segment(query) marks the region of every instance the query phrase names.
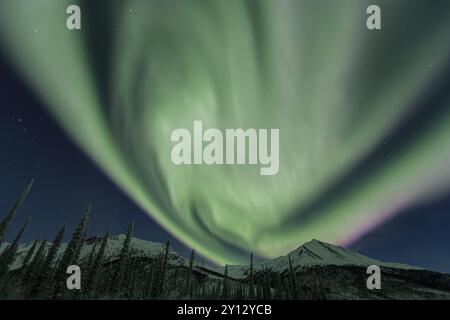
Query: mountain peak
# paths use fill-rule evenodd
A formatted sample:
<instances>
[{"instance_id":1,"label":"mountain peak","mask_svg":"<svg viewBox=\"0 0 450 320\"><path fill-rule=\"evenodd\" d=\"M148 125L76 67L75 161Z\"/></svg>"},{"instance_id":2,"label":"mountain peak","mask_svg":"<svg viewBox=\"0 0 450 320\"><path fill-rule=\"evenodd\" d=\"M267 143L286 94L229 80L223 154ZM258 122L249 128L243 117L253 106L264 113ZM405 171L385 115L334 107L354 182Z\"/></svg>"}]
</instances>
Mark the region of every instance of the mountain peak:
<instances>
[{"instance_id":1,"label":"mountain peak","mask_svg":"<svg viewBox=\"0 0 450 320\"><path fill-rule=\"evenodd\" d=\"M285 256L282 256L267 263L271 267L275 270L284 269L289 265L288 260L289 258L294 267L305 267L329 265L342 266L352 266L367 267L371 265L377 265L383 267L406 269L421 269L416 267L400 264L384 262L364 256L358 253L339 246L338 246L315 239L305 243Z\"/></svg>"},{"instance_id":2,"label":"mountain peak","mask_svg":"<svg viewBox=\"0 0 450 320\"><path fill-rule=\"evenodd\" d=\"M325 248L335 247L337 247L336 246L326 243L316 239L312 239L311 241L306 242L300 246L296 249L292 251L288 254L290 256L292 253L293 255L307 251L313 252L318 251L317 253L320 253Z\"/></svg>"},{"instance_id":3,"label":"mountain peak","mask_svg":"<svg viewBox=\"0 0 450 320\"><path fill-rule=\"evenodd\" d=\"M321 241L316 239L312 239L312 240L303 244L302 246L315 245L322 245L325 243Z\"/></svg>"}]
</instances>

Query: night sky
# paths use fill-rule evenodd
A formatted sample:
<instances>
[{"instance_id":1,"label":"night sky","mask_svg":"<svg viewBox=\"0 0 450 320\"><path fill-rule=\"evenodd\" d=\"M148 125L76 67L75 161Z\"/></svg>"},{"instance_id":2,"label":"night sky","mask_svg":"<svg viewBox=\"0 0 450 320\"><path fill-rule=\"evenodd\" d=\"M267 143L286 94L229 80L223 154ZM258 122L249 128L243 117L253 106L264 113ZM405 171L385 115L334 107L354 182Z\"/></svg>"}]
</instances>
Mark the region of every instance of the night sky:
<instances>
[{"instance_id":1,"label":"night sky","mask_svg":"<svg viewBox=\"0 0 450 320\"><path fill-rule=\"evenodd\" d=\"M34 178L33 189L10 229L7 239L12 238L28 216L32 216L32 222L22 240L29 241L39 237L51 240L62 225L67 222L70 231L76 226L87 204L91 204L93 208L89 223L88 235L103 235L110 227L113 234L125 233L129 222L135 221L135 236L140 238L158 242L164 242L169 239L176 250L184 255L189 250L153 221L112 183L106 175L76 147L45 110L35 96L5 62L0 56L0 145L3 150L0 155L0 217L6 214L27 184Z\"/></svg>"},{"instance_id":2,"label":"night sky","mask_svg":"<svg viewBox=\"0 0 450 320\"><path fill-rule=\"evenodd\" d=\"M75 226L88 203L92 205L88 236L104 234L109 227L113 234L124 233L130 221L135 221L135 237L158 242L171 241L175 250L186 256L190 249L181 243L153 220L124 193L71 139L47 111L41 100L27 84L27 79L21 78L4 53L0 51L0 151L0 218L6 214L27 184L34 178L33 189L7 234L7 240L12 238L29 215L33 220L22 241L29 241L39 238L52 239L62 224L67 223L71 232ZM406 263L440 271L450 272L450 195L440 195L440 198L431 200L407 209L366 234L349 247L365 255L386 261ZM434 84L414 100L417 105L412 112L407 113L405 124L391 131L383 143L376 145L361 167L354 168L354 173L335 186L331 193L323 196L331 199L340 196L341 189L354 188L359 179L363 180L378 169L389 163L389 159L413 143L412 135L424 133L445 110L441 101L448 96L447 91L450 75L448 65L434 80ZM110 40L116 36L116 27L108 24L106 12L95 16L91 10L91 25L99 25L97 29L91 28L86 37L86 42L91 44L93 58L101 100L109 102L110 75L108 71ZM362 84L359 93L363 97L365 89L375 96L368 81L367 88ZM422 61L428 71L432 69L433 63ZM357 121L364 121L364 117L358 114ZM112 38L104 38L103 34L110 34ZM395 64L389 70L395 74ZM171 54L179 53L169 47ZM163 40L162 49L167 49ZM132 95L137 100L143 97ZM382 67L373 65L374 70ZM125 13L135 13L126 9ZM398 46L406 46L406 41ZM399 26L394 33L403 28ZM168 78L166 84L174 79ZM123 137L124 142L130 137ZM365 69L360 73L366 75Z\"/></svg>"}]
</instances>

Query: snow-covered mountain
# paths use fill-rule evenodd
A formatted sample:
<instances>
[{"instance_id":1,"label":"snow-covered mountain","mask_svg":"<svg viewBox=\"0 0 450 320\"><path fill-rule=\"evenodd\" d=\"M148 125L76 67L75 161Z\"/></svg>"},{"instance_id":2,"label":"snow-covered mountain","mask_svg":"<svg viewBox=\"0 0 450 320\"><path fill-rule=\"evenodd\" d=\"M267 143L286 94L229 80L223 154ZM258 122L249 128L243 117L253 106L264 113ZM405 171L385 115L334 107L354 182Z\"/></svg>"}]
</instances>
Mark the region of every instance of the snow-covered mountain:
<instances>
[{"instance_id":1,"label":"snow-covered mountain","mask_svg":"<svg viewBox=\"0 0 450 320\"><path fill-rule=\"evenodd\" d=\"M278 272L282 272L289 269L289 256L294 269L316 266L334 265L335 266L355 266L366 267L370 265L374 265L396 269L411 270L420 270L420 268L403 264L385 262L367 257L350 250L316 240L312 240L286 255L272 260L255 259L254 264L254 271L270 270ZM164 250L165 244L148 241L136 238L131 238L130 246L133 255L143 257L156 257ZM105 257L109 261L116 259L119 255L125 239L125 235L122 234L108 237L107 247ZM229 276L236 279L244 278L248 276L249 265L228 265L228 272ZM32 243L27 243L19 246L17 258L11 268L12 270L20 268L24 257L32 245ZM225 268L202 261L195 263L198 270L209 270L215 273L223 274ZM169 256L169 263L176 265L187 265L188 259L171 250ZM87 258L95 243L100 238L91 238L86 240L81 252L81 259ZM67 244L62 244L57 255L62 255ZM8 244L4 242L0 247L1 253ZM50 242L47 246L51 246Z\"/></svg>"},{"instance_id":2,"label":"snow-covered mountain","mask_svg":"<svg viewBox=\"0 0 450 320\"><path fill-rule=\"evenodd\" d=\"M291 281L289 259L294 270L299 296L293 298L307 299L450 299L450 275L426 270L403 264L385 262L367 257L350 250L316 240L313 240L304 244L287 255L272 260L255 258L253 262L254 270L254 281L261 287L264 281L271 279L270 285L274 291L277 285L274 279L278 279L285 285ZM224 282L225 267L217 266L200 259L196 259L194 267L194 277L200 286L208 290L218 290ZM172 266L168 284L172 291L168 293L168 297L180 297L179 285L176 281L186 282L187 268L190 258L181 256L176 251L170 250L168 263ZM165 249L165 244L131 238L130 247L133 257L144 258L157 258ZM383 278L383 290L373 291L367 290L366 283L367 277L366 268L371 265L376 265L382 268ZM249 264L228 266L228 279L236 285L249 283ZM105 258L107 262L112 262L119 257L126 235L116 235L108 238ZM25 256L33 243L27 243L19 246L15 261L10 268L15 270L21 267ZM101 238L91 238L86 240L81 251L81 260L86 259L91 253L95 242L100 243ZM140 259L144 264L143 271L147 267L153 266L152 260ZM64 243L59 250L57 258L60 258L66 247ZM8 243L3 243L0 247L0 253L7 247Z\"/></svg>"},{"instance_id":3,"label":"snow-covered mountain","mask_svg":"<svg viewBox=\"0 0 450 320\"><path fill-rule=\"evenodd\" d=\"M130 243L130 247L133 255L144 257L155 257L164 251L165 244L148 241L132 237ZM126 237L124 234L108 237L107 247L105 255L107 259L112 260L118 257L119 255ZM91 251L94 245L96 238L92 238L86 240L85 244L81 253L81 257L82 259L88 256ZM172 249L169 252L170 263L175 264L184 263L185 259ZM98 244L97 249L98 251L99 246ZM98 241L102 241L99 238Z\"/></svg>"},{"instance_id":4,"label":"snow-covered mountain","mask_svg":"<svg viewBox=\"0 0 450 320\"><path fill-rule=\"evenodd\" d=\"M148 241L136 238L132 238L130 242L130 247L133 255L144 257L151 257L149 258L157 257L164 250L165 244ZM116 259L119 255L126 237L124 234L119 234L108 238L105 255L107 262ZM14 263L10 266L10 270L14 270L20 268L28 251L32 246L34 242L29 242L20 245ZM96 250L99 250L101 238L97 238L93 237L86 240L80 254L80 259L82 260L88 257L93 248L94 245L97 239L98 241ZM176 265L183 264L187 260L172 250L169 251L169 263ZM57 257L61 257L67 245L66 243L63 243L59 249ZM8 243L3 243L0 247L0 253L10 244ZM53 244L47 241L47 249Z\"/></svg>"},{"instance_id":5,"label":"snow-covered mountain","mask_svg":"<svg viewBox=\"0 0 450 320\"><path fill-rule=\"evenodd\" d=\"M269 270L280 272L289 270L289 256L294 269L316 266L324 266L328 265L341 266L352 266L367 267L371 265L396 269L411 270L421 270L420 268L404 264L385 262L367 257L353 251L337 246L323 242L314 239L304 244L292 252L285 256L281 256L273 260L259 261L254 262L254 271ZM242 278L247 276L248 269L248 265L232 265L228 267L229 276L237 279ZM223 272L224 267L211 267L217 272Z\"/></svg>"},{"instance_id":6,"label":"snow-covered mountain","mask_svg":"<svg viewBox=\"0 0 450 320\"><path fill-rule=\"evenodd\" d=\"M298 266L327 265L345 266L343 265L362 266L376 265L386 267L401 269L416 270L420 268L404 264L392 263L385 262L367 257L353 251L337 246L319 241L314 239L293 251L287 256L283 256L273 260L267 265L278 271L284 268L288 262L288 256L290 257L293 266Z\"/></svg>"}]
</instances>

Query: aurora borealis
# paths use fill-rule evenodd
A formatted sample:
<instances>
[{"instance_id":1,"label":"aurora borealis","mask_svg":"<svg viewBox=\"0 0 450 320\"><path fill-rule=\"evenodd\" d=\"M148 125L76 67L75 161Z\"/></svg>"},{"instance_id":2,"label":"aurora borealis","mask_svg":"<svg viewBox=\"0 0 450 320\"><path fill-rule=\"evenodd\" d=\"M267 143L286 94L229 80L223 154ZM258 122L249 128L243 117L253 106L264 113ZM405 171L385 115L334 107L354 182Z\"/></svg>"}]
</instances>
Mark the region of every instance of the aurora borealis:
<instances>
[{"instance_id":1,"label":"aurora borealis","mask_svg":"<svg viewBox=\"0 0 450 320\"><path fill-rule=\"evenodd\" d=\"M447 192L450 185L450 147L450 94L442 84L450 63L450 3L446 1L361 1L357 0L317 1L310 0L258 1L229 0L225 1L98 1L96 6L80 0L84 25L80 32L65 29L66 8L77 1L49 0L0 0L0 46L60 124L76 142L120 187L155 219L176 236L208 257L219 262L240 262L243 252L251 250L262 256L276 257L313 238L340 244L348 244L404 209ZM177 128L190 127L198 119L210 128L280 128L280 166L277 176L261 176L251 166L175 166L170 160L170 133ZM382 8L383 30L368 31L365 25L367 5L375 3ZM95 13L107 11L107 20L95 20Z\"/></svg>"}]
</instances>

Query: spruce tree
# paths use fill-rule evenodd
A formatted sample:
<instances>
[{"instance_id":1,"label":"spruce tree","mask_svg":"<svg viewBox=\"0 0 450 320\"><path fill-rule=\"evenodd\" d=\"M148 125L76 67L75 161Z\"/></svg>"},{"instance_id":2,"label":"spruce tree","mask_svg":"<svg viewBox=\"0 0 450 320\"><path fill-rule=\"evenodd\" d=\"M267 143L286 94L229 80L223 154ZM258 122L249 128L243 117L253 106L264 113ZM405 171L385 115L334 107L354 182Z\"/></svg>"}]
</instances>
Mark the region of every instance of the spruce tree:
<instances>
[{"instance_id":1,"label":"spruce tree","mask_svg":"<svg viewBox=\"0 0 450 320\"><path fill-rule=\"evenodd\" d=\"M83 237L84 231L87 225L88 220L91 208L92 206L88 205L70 241L67 246L61 259L57 267L57 272L55 276L55 287L53 293L53 298L55 299L59 297L62 291L65 287L65 283L66 269L71 265L78 262L79 248L83 242Z\"/></svg>"},{"instance_id":2,"label":"spruce tree","mask_svg":"<svg viewBox=\"0 0 450 320\"><path fill-rule=\"evenodd\" d=\"M79 259L80 259L81 253L85 243L86 235L87 237L87 232L85 231L82 236L75 251L74 258L73 264L74 262L74 264L78 263Z\"/></svg>"},{"instance_id":3,"label":"spruce tree","mask_svg":"<svg viewBox=\"0 0 450 320\"><path fill-rule=\"evenodd\" d=\"M170 241L167 241L164 247L163 251L159 256L157 260L156 265L154 272L153 283L153 287L151 296L156 299L164 295L164 287L166 272L168 265L168 260L170 249Z\"/></svg>"},{"instance_id":4,"label":"spruce tree","mask_svg":"<svg viewBox=\"0 0 450 320\"><path fill-rule=\"evenodd\" d=\"M223 299L227 299L229 298L228 294L229 294L228 274L228 265L225 265L224 275L223 280L222 290L221 297Z\"/></svg>"},{"instance_id":5,"label":"spruce tree","mask_svg":"<svg viewBox=\"0 0 450 320\"><path fill-rule=\"evenodd\" d=\"M8 214L0 224L0 245L2 244L5 236L5 233L10 224L16 215L18 209L21 207L28 195L31 190L34 181L32 180L29 184L25 189Z\"/></svg>"},{"instance_id":6,"label":"spruce tree","mask_svg":"<svg viewBox=\"0 0 450 320\"><path fill-rule=\"evenodd\" d=\"M27 289L27 291L31 291L32 288L34 284L34 281L37 275L35 271L40 269L41 264L42 264L45 257L45 253L47 245L47 243L45 239L40 242L40 243L34 256L30 263L27 265L23 273L22 278L22 283Z\"/></svg>"},{"instance_id":7,"label":"spruce tree","mask_svg":"<svg viewBox=\"0 0 450 320\"><path fill-rule=\"evenodd\" d=\"M22 278L24 274L24 273L28 266L30 262L31 262L35 252L38 245L39 241L40 240L36 239L28 250L26 255L22 263L22 265L20 271L20 278Z\"/></svg>"},{"instance_id":8,"label":"spruce tree","mask_svg":"<svg viewBox=\"0 0 450 320\"><path fill-rule=\"evenodd\" d=\"M119 255L118 264L112 279L111 288L111 292L113 295L117 293L121 290L123 282L125 269L127 260L129 256L131 239L134 227L134 222L131 222L128 227L126 237Z\"/></svg>"},{"instance_id":9,"label":"spruce tree","mask_svg":"<svg viewBox=\"0 0 450 320\"><path fill-rule=\"evenodd\" d=\"M64 225L58 232L55 237L50 248L49 248L47 253L43 262L39 268L36 272L38 272L38 276L30 293L31 296L41 296L45 298L51 297L52 291L52 284L53 272L55 268L55 258L57 257L58 251L61 245L66 229L66 225Z\"/></svg>"},{"instance_id":10,"label":"spruce tree","mask_svg":"<svg viewBox=\"0 0 450 320\"><path fill-rule=\"evenodd\" d=\"M195 259L195 253L194 248L191 253L189 264L188 281L187 280L188 292L189 298L192 299L193 297L193 270Z\"/></svg>"},{"instance_id":11,"label":"spruce tree","mask_svg":"<svg viewBox=\"0 0 450 320\"><path fill-rule=\"evenodd\" d=\"M18 233L13 241L4 251L0 257L0 276L1 276L5 275L8 271L11 264L12 265L15 260L17 251L19 244L19 242L28 225L30 221L29 217Z\"/></svg>"},{"instance_id":12,"label":"spruce tree","mask_svg":"<svg viewBox=\"0 0 450 320\"><path fill-rule=\"evenodd\" d=\"M80 250L80 246L82 246L84 238L84 232L87 225L88 220L91 208L89 204L83 215L72 237L65 250L61 260L61 266L64 270L64 274L66 268L72 264L77 262L79 257Z\"/></svg>"},{"instance_id":13,"label":"spruce tree","mask_svg":"<svg viewBox=\"0 0 450 320\"><path fill-rule=\"evenodd\" d=\"M168 240L165 245L164 253L162 262L162 266L160 278L159 284L160 282L159 289L160 295L164 295L165 288L164 284L165 284L167 270L168 268L168 262L170 250L171 245L169 240Z\"/></svg>"},{"instance_id":14,"label":"spruce tree","mask_svg":"<svg viewBox=\"0 0 450 320\"><path fill-rule=\"evenodd\" d=\"M8 289L10 277L9 270L10 265L12 265L16 258L17 251L19 242L28 224L29 218L21 229L11 245L8 246L0 257L0 290L3 294L3 298L8 298Z\"/></svg>"},{"instance_id":15,"label":"spruce tree","mask_svg":"<svg viewBox=\"0 0 450 320\"><path fill-rule=\"evenodd\" d=\"M253 252L251 252L250 263L250 278L249 299L252 300L255 298L254 280L254 274L253 257Z\"/></svg>"},{"instance_id":16,"label":"spruce tree","mask_svg":"<svg viewBox=\"0 0 450 320\"><path fill-rule=\"evenodd\" d=\"M128 277L124 277L124 279L127 279L124 283L126 291L126 298L129 299L135 299L135 297L137 289L137 283L136 285L139 268L139 261L136 259L132 258L132 254L127 263L128 267L128 269L126 269L131 271L132 272L128 272L129 276Z\"/></svg>"},{"instance_id":17,"label":"spruce tree","mask_svg":"<svg viewBox=\"0 0 450 320\"><path fill-rule=\"evenodd\" d=\"M97 238L94 241L94 242L88 256L86 260L85 259L84 269L89 270L91 270L92 266L94 260L97 247L99 242Z\"/></svg>"},{"instance_id":18,"label":"spruce tree","mask_svg":"<svg viewBox=\"0 0 450 320\"><path fill-rule=\"evenodd\" d=\"M92 263L89 269L85 286L85 290L88 295L92 298L101 291L99 280L99 272L102 267L104 262L104 258L107 246L107 244L110 234L110 230L108 230L103 238L102 238L99 250Z\"/></svg>"},{"instance_id":19,"label":"spruce tree","mask_svg":"<svg viewBox=\"0 0 450 320\"><path fill-rule=\"evenodd\" d=\"M158 259L153 259L150 265L150 267L146 275L146 285L144 291L144 297L147 298L151 298L154 296L153 295L154 281L156 273L156 268L158 261Z\"/></svg>"},{"instance_id":20,"label":"spruce tree","mask_svg":"<svg viewBox=\"0 0 450 320\"><path fill-rule=\"evenodd\" d=\"M298 299L297 290L296 276L293 268L291 260L289 255L288 254L289 268L290 280L291 296L294 300Z\"/></svg>"},{"instance_id":21,"label":"spruce tree","mask_svg":"<svg viewBox=\"0 0 450 320\"><path fill-rule=\"evenodd\" d=\"M152 282L152 286L151 293L150 295L152 299L157 299L160 294L160 283L162 267L163 259L163 253L161 252L156 259L154 263L154 265L152 269L152 278L151 276Z\"/></svg>"},{"instance_id":22,"label":"spruce tree","mask_svg":"<svg viewBox=\"0 0 450 320\"><path fill-rule=\"evenodd\" d=\"M113 277L115 272L114 268L113 263L108 263L106 266L106 272L102 275L101 280L101 284L97 287L99 288L94 291L94 294L98 292L103 294L109 299L113 297L110 293L110 289L112 285Z\"/></svg>"}]
</instances>

